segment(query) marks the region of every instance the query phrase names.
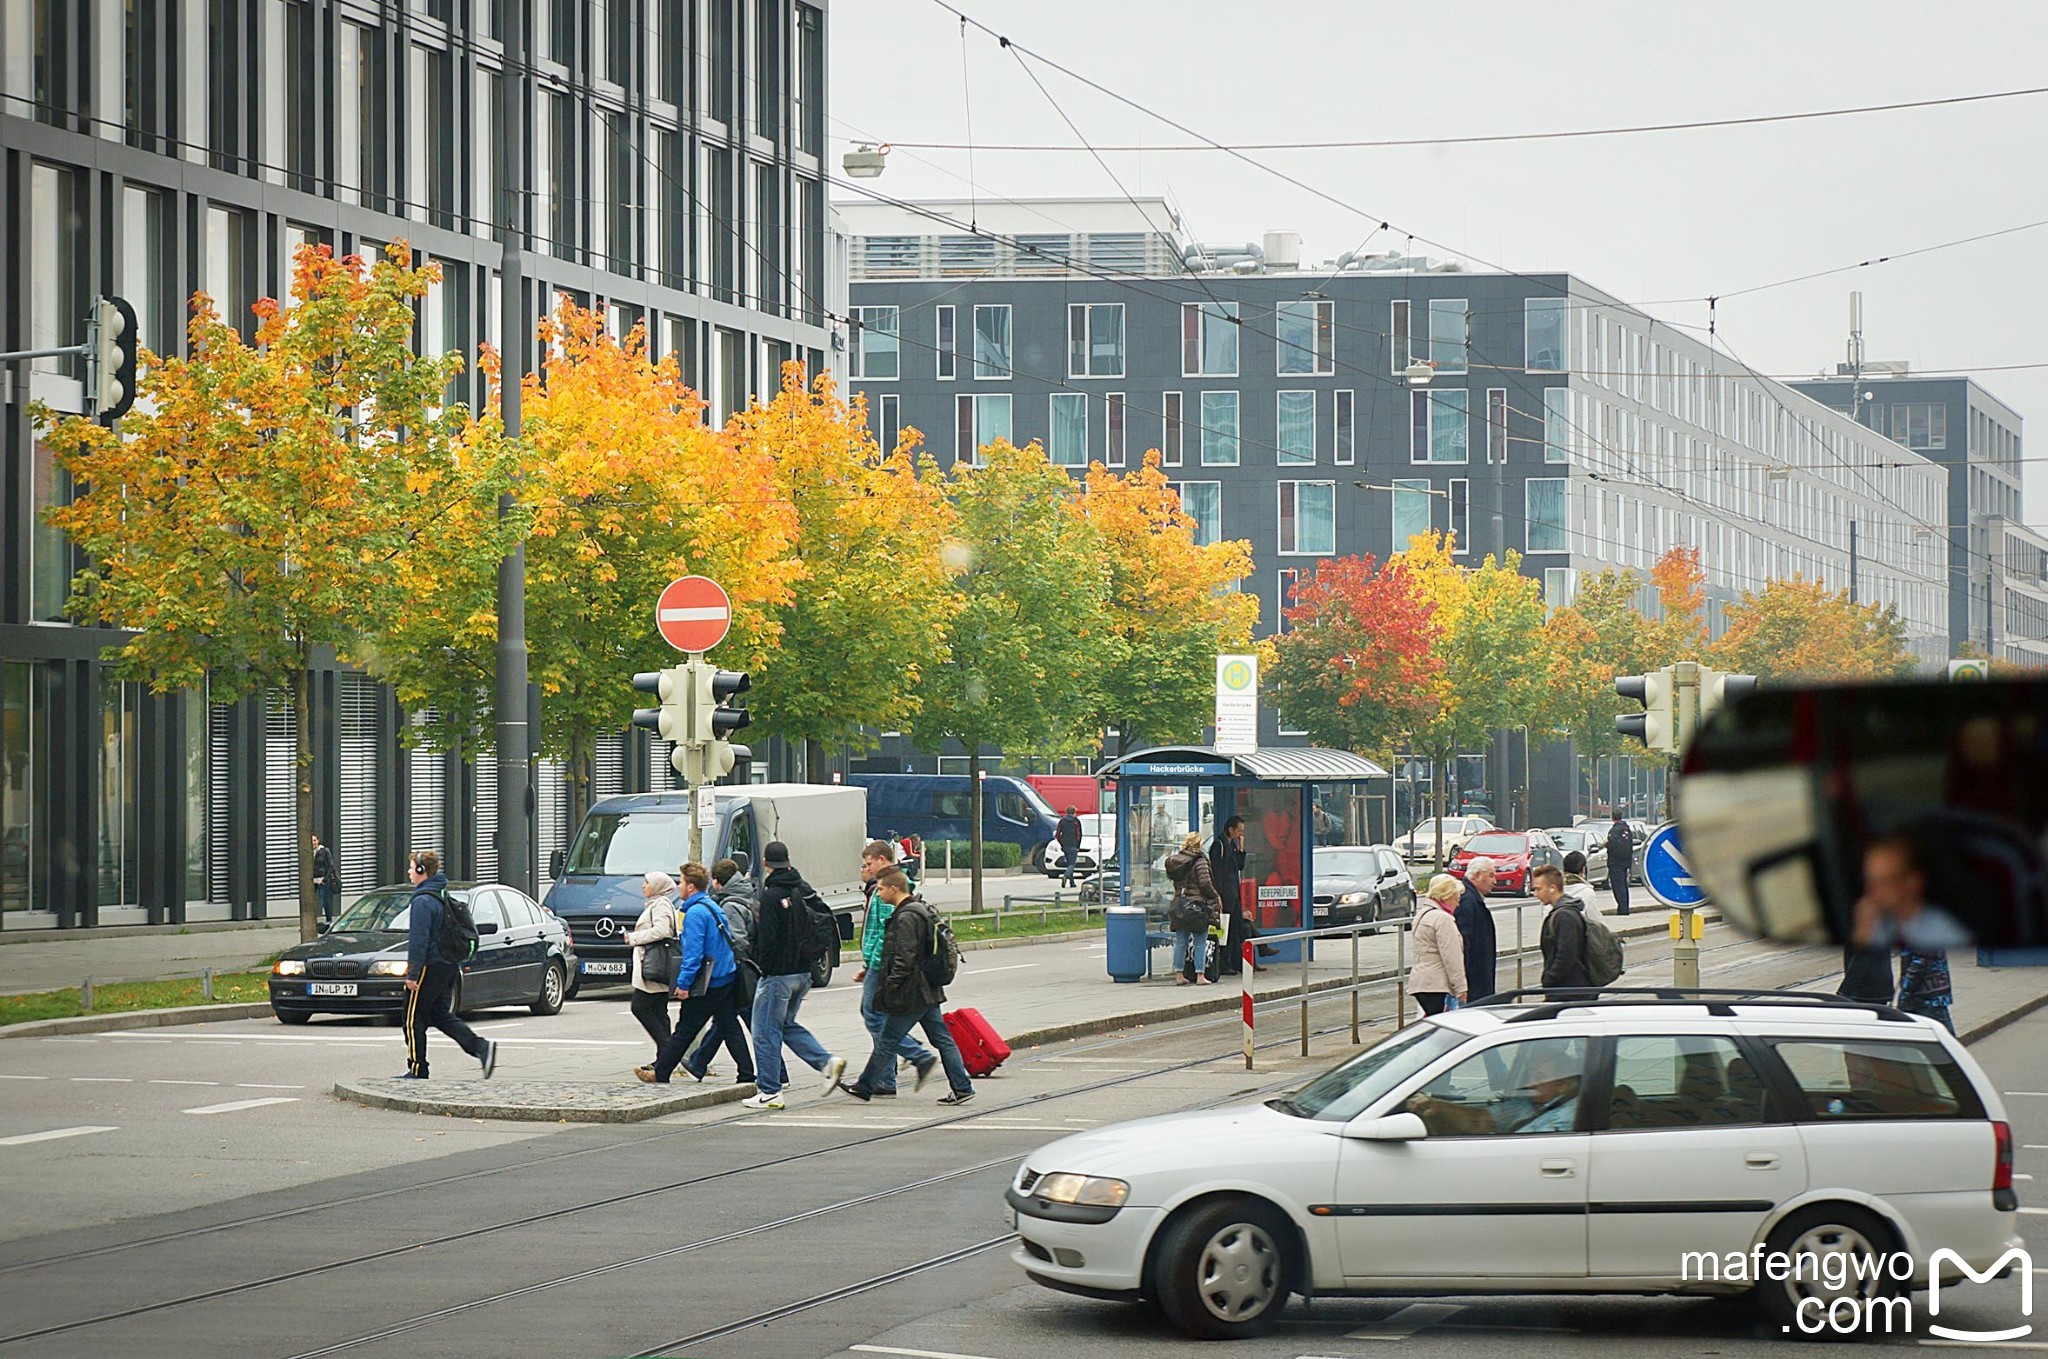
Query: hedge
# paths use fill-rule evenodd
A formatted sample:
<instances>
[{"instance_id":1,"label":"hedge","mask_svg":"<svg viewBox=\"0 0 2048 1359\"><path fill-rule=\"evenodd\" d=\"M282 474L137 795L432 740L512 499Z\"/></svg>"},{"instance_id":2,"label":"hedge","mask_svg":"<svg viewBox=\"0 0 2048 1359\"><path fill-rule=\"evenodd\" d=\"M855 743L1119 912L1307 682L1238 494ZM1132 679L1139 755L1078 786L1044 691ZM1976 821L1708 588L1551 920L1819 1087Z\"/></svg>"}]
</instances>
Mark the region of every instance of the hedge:
<instances>
[{"instance_id":1,"label":"hedge","mask_svg":"<svg viewBox=\"0 0 2048 1359\"><path fill-rule=\"evenodd\" d=\"M951 862L956 869L969 867L971 863L971 842L966 840L945 841L929 840L925 842L924 864L927 873L942 871L947 861L947 844L951 845ZM1023 848L1014 842L1000 841L983 841L982 864L983 868L1015 868L1023 862Z\"/></svg>"}]
</instances>

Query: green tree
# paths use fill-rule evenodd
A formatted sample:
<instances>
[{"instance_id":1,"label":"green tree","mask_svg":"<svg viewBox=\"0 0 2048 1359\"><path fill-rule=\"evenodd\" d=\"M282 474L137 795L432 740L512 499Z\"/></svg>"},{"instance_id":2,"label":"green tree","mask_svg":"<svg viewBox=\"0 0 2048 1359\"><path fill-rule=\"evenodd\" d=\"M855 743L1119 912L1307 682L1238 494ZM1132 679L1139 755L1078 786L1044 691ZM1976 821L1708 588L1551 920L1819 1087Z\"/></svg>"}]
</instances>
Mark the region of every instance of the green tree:
<instances>
[{"instance_id":1,"label":"green tree","mask_svg":"<svg viewBox=\"0 0 2048 1359\"><path fill-rule=\"evenodd\" d=\"M1710 659L1717 669L1753 674L1765 679L1870 679L1909 674L1915 661L1907 646L1905 624L1891 605L1852 603L1846 591L1829 590L1823 583L1796 576L1767 582L1762 590L1747 592L1726 610L1727 628L1711 650Z\"/></svg>"},{"instance_id":2,"label":"green tree","mask_svg":"<svg viewBox=\"0 0 2048 1359\"><path fill-rule=\"evenodd\" d=\"M980 748L990 743L1011 751L1068 748L1088 738L1101 649L1108 643L1108 576L1097 531L1070 506L1078 491L1067 472L1050 464L1037 444L1021 449L1001 440L984 447L981 465L955 464L947 483L958 518L957 537L946 550L959 605L951 627L949 657L925 675L921 707L909 728L921 746L934 749L950 737L968 750L971 789L972 908L982 910Z\"/></svg>"},{"instance_id":3,"label":"green tree","mask_svg":"<svg viewBox=\"0 0 2048 1359\"><path fill-rule=\"evenodd\" d=\"M295 781L301 936L314 937L319 913L311 879L310 673L316 651L328 647L344 660L365 659L410 608L409 584L427 551L465 560L484 571L501 556L518 524L500 525L494 507L515 463L496 426L442 403L461 358L413 353L414 310L439 270L412 267L405 243L394 242L374 265L307 246L296 255L289 306L262 300L255 345L246 345L203 294L194 298L186 359L147 357L138 405L114 432L88 420L38 413L57 458L81 488L74 501L49 516L91 560L72 586L73 615L135 632L107 656L119 674L163 692L207 682L216 701L282 688L292 708L298 762ZM471 528L456 541L445 530L452 521Z\"/></svg>"}]
</instances>

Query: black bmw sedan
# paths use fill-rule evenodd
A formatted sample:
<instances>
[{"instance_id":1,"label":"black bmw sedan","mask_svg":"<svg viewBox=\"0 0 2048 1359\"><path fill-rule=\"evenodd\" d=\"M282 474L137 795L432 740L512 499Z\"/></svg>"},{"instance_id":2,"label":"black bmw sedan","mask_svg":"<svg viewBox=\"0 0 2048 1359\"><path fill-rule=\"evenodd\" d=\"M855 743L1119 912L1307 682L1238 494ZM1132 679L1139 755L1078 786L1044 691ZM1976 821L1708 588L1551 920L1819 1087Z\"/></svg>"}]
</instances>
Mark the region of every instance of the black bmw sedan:
<instances>
[{"instance_id":1,"label":"black bmw sedan","mask_svg":"<svg viewBox=\"0 0 2048 1359\"><path fill-rule=\"evenodd\" d=\"M378 887L360 898L315 940L292 946L273 966L268 986L273 1011L283 1024L304 1024L318 1013L383 1016L395 1024L404 1016L411 887ZM514 888L496 884L453 883L448 895L469 904L480 938L476 954L465 966L451 1005L458 1012L524 1004L539 1016L559 1013L578 969L568 927L557 917Z\"/></svg>"}]
</instances>

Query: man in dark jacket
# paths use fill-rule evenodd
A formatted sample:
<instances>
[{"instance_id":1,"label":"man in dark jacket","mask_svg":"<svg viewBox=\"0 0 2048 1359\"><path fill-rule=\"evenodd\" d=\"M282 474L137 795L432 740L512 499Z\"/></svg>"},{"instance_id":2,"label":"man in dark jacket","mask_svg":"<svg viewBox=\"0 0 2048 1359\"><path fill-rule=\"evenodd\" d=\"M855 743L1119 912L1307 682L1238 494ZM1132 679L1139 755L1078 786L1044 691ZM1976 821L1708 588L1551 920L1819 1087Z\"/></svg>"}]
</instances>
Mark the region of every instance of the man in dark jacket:
<instances>
[{"instance_id":1,"label":"man in dark jacket","mask_svg":"<svg viewBox=\"0 0 2048 1359\"><path fill-rule=\"evenodd\" d=\"M797 1022L797 1013L811 985L812 958L807 955L805 914L816 892L791 865L787 847L778 840L764 846L763 863L768 871L761 888L750 948L753 962L759 973L752 1017L757 1093L742 1103L750 1109L782 1109L785 1070L781 1055L785 1043L797 1057L825 1075L828 1088L837 1084L846 1067L845 1059L829 1053L809 1030Z\"/></svg>"},{"instance_id":2,"label":"man in dark jacket","mask_svg":"<svg viewBox=\"0 0 2048 1359\"><path fill-rule=\"evenodd\" d=\"M1211 874L1227 926L1225 952L1220 961L1221 972L1227 975L1241 975L1244 942L1257 934L1243 899L1242 884L1247 855L1245 847L1245 822L1243 816L1233 815L1224 824L1222 831L1211 844L1209 851ZM1271 953L1270 947L1262 946L1261 951Z\"/></svg>"},{"instance_id":3,"label":"man in dark jacket","mask_svg":"<svg viewBox=\"0 0 2048 1359\"><path fill-rule=\"evenodd\" d=\"M1633 832L1627 821L1617 818L1611 825L1607 836L1608 864L1611 890L1615 900L1616 912L1621 915L1630 914L1630 880L1635 850Z\"/></svg>"},{"instance_id":4,"label":"man in dark jacket","mask_svg":"<svg viewBox=\"0 0 2048 1359\"><path fill-rule=\"evenodd\" d=\"M1083 834L1083 828L1075 805L1069 804L1056 826L1055 840L1060 849L1064 871L1063 886L1071 888L1075 884L1078 853Z\"/></svg>"},{"instance_id":5,"label":"man in dark jacket","mask_svg":"<svg viewBox=\"0 0 2048 1359\"><path fill-rule=\"evenodd\" d=\"M427 1032L429 1026L439 1028L481 1064L483 1077L491 1077L496 1064L495 1042L480 1037L452 1011L451 996L460 978L460 961L444 957L437 940L446 903L447 881L436 852L418 851L410 857L409 874L413 889L409 910L405 1027L408 1069L402 1079L428 1079Z\"/></svg>"},{"instance_id":6,"label":"man in dark jacket","mask_svg":"<svg viewBox=\"0 0 2048 1359\"><path fill-rule=\"evenodd\" d=\"M1836 994L1864 1003L1888 1005L1893 1004L1896 988L1891 949L1887 947L1861 948L1852 943L1844 947L1843 977Z\"/></svg>"},{"instance_id":7,"label":"man in dark jacket","mask_svg":"<svg viewBox=\"0 0 2048 1359\"><path fill-rule=\"evenodd\" d=\"M907 877L897 868L888 868L876 878L876 891L891 910L886 924L880 964L882 981L875 1001L885 1018L862 1074L852 1085L841 1083L837 1088L866 1103L894 1074L898 1053L911 1028L921 1025L948 1077L950 1092L937 1102L947 1105L962 1105L973 1098L974 1090L957 1045L942 1015L943 987L926 973L924 964L932 958L936 922L930 906L912 893ZM918 1068L917 1089L923 1086L932 1068L928 1065Z\"/></svg>"},{"instance_id":8,"label":"man in dark jacket","mask_svg":"<svg viewBox=\"0 0 2048 1359\"><path fill-rule=\"evenodd\" d=\"M313 846L312 877L323 921L331 924L334 917L334 899L342 884L334 865L332 850L315 834L311 836Z\"/></svg>"},{"instance_id":9,"label":"man in dark jacket","mask_svg":"<svg viewBox=\"0 0 2048 1359\"><path fill-rule=\"evenodd\" d=\"M1565 894L1562 870L1553 865L1543 865L1531 874L1533 895L1548 908L1541 930L1540 946L1543 963L1541 982L1546 987L1569 988L1588 988L1592 986L1585 962L1586 925L1582 906L1576 899Z\"/></svg>"},{"instance_id":10,"label":"man in dark jacket","mask_svg":"<svg viewBox=\"0 0 2048 1359\"><path fill-rule=\"evenodd\" d=\"M1464 943L1464 957L1469 996L1474 1002L1497 991L1497 937L1495 923L1484 896L1492 887L1497 869L1492 859L1481 856L1467 865L1460 901L1454 912L1454 918Z\"/></svg>"}]
</instances>

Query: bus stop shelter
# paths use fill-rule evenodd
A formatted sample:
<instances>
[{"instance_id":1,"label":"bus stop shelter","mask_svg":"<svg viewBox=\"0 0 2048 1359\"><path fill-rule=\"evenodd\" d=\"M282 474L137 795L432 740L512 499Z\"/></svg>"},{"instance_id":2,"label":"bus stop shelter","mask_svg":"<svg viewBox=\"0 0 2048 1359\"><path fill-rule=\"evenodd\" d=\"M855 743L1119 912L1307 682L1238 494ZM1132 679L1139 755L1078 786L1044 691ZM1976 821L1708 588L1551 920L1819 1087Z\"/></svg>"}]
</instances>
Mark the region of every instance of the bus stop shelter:
<instances>
[{"instance_id":1,"label":"bus stop shelter","mask_svg":"<svg viewBox=\"0 0 2048 1359\"><path fill-rule=\"evenodd\" d=\"M1246 818L1244 903L1225 903L1228 909L1248 904L1260 932L1302 929L1313 897L1313 849L1319 844L1348 843L1357 830L1345 814L1357 784L1387 776L1384 768L1350 752L1310 747L1276 748L1229 756L1203 746L1146 748L1104 763L1095 771L1098 781L1116 780L1116 860L1121 866L1119 904L1144 908L1149 919L1163 920L1174 891L1162 865L1190 830L1201 832L1205 846L1233 814ZM1301 940L1278 943L1279 961L1299 961Z\"/></svg>"}]
</instances>

